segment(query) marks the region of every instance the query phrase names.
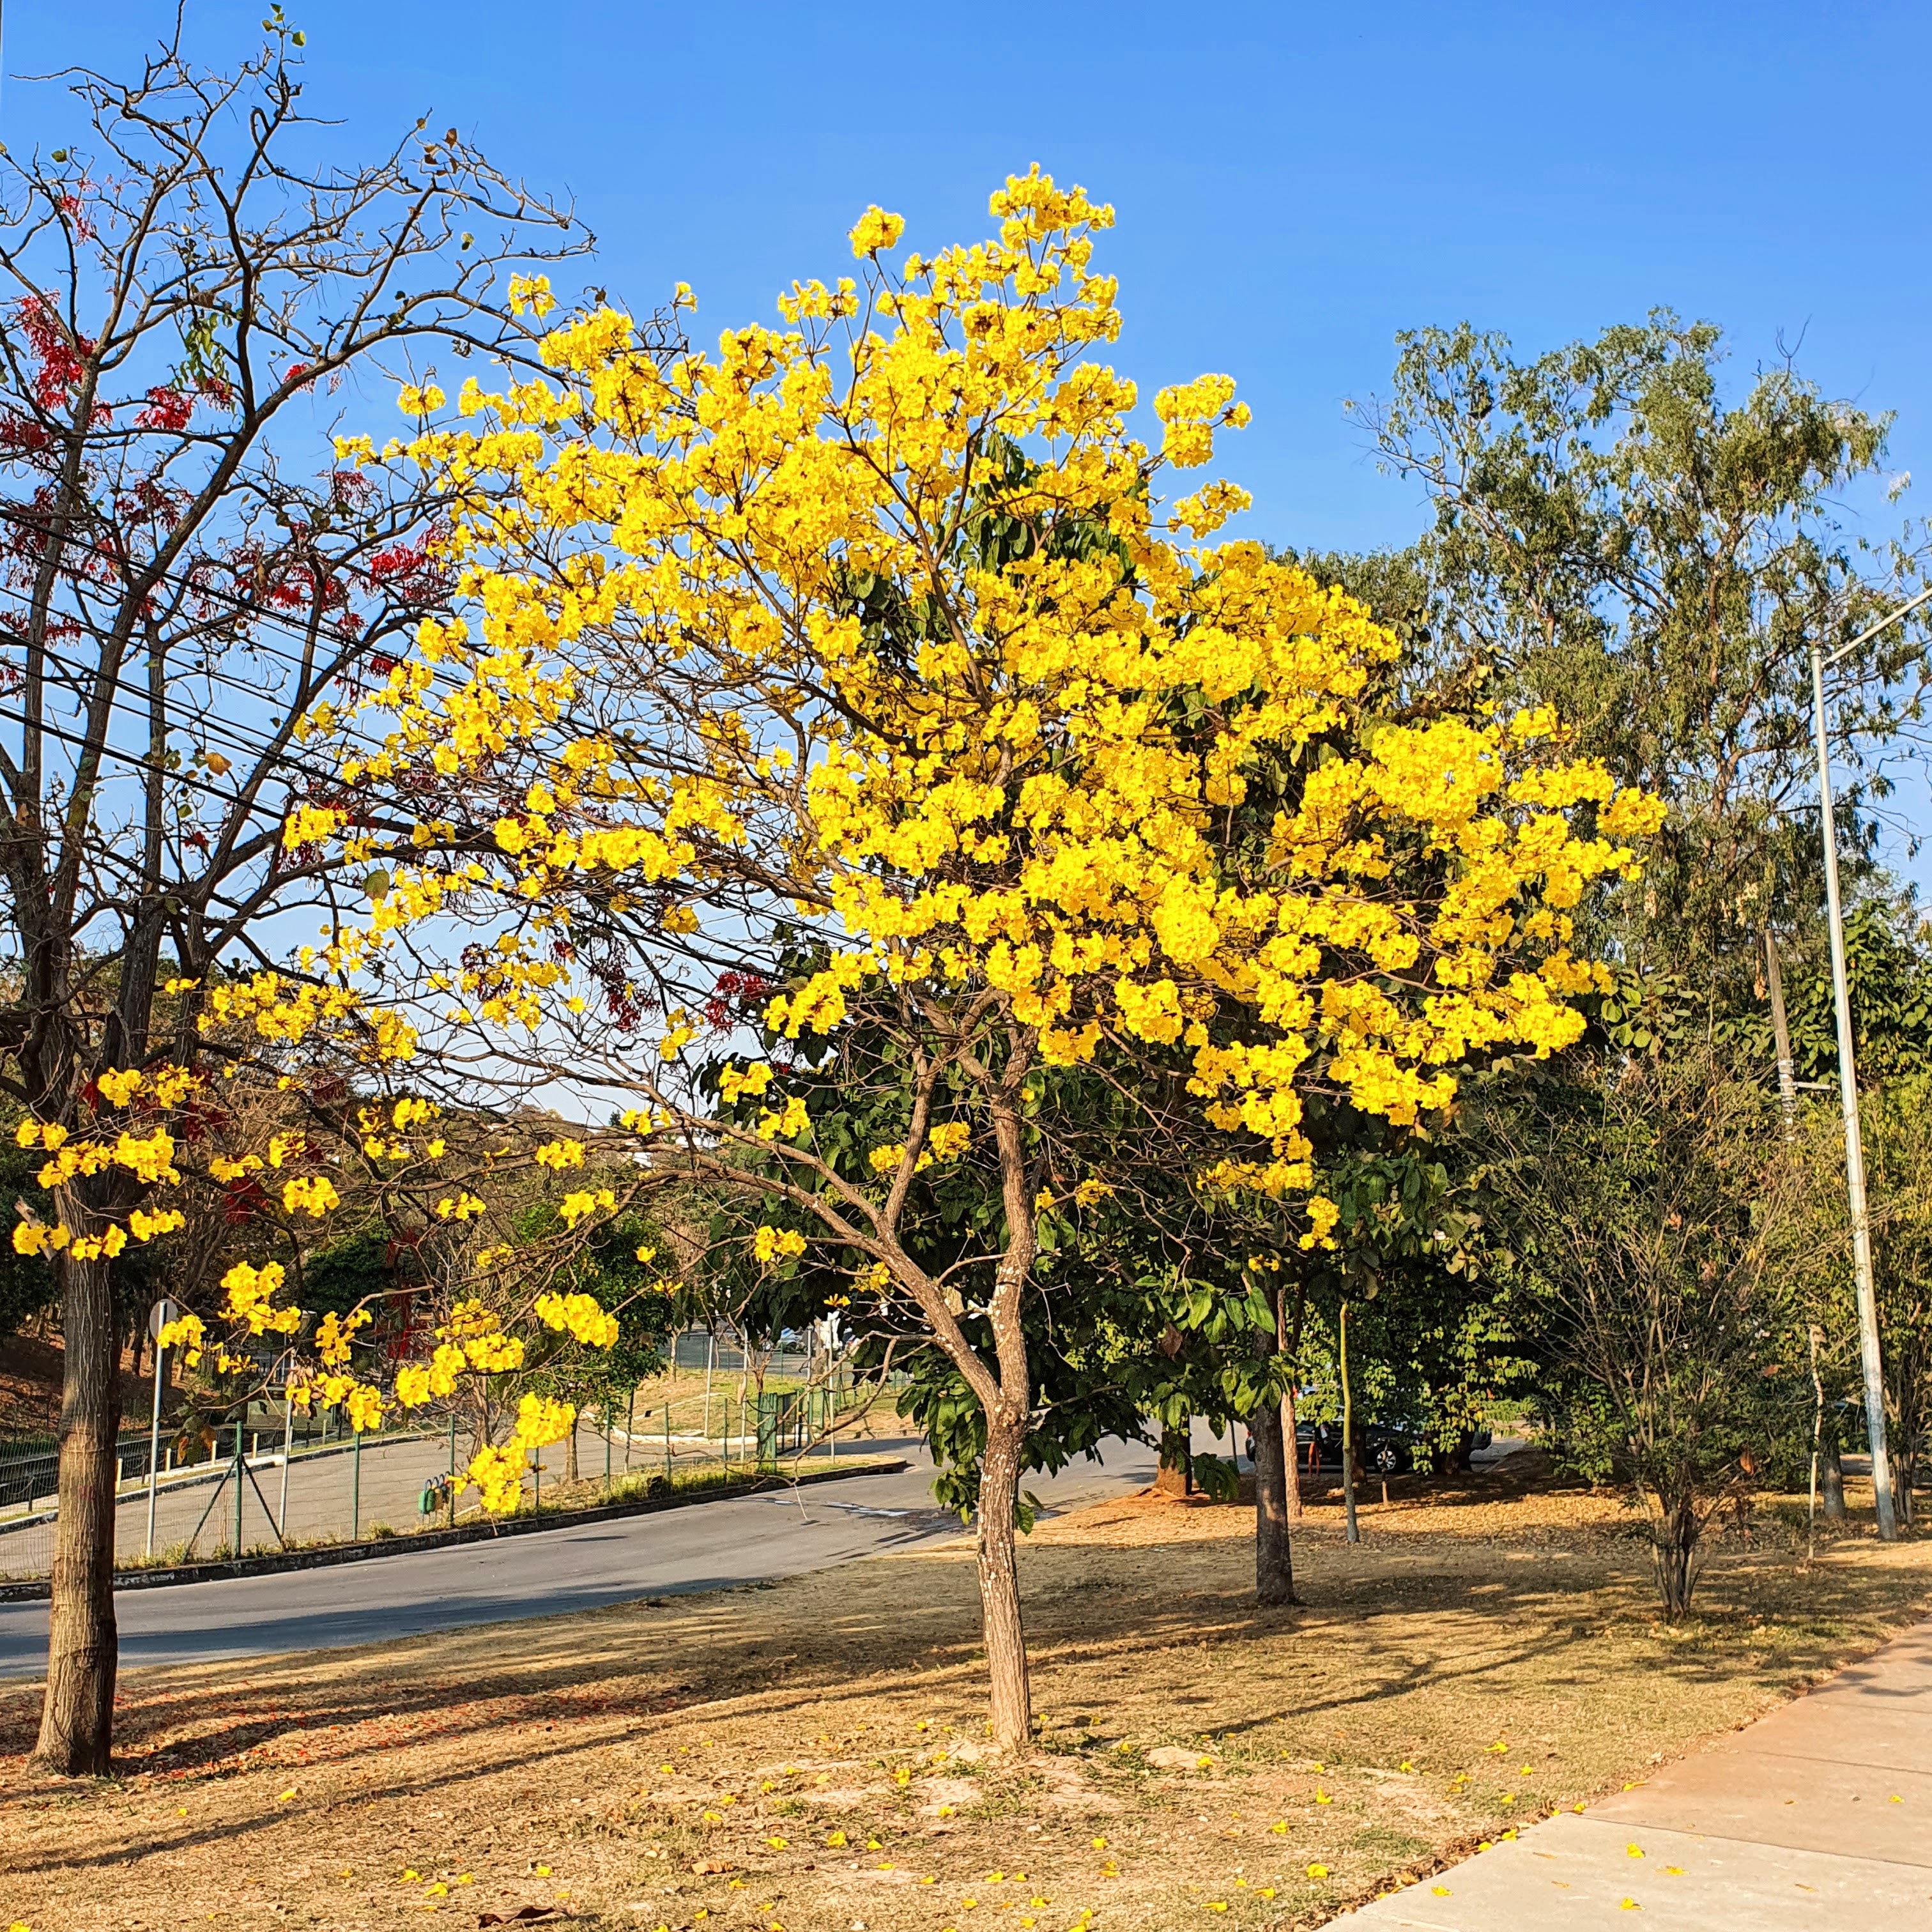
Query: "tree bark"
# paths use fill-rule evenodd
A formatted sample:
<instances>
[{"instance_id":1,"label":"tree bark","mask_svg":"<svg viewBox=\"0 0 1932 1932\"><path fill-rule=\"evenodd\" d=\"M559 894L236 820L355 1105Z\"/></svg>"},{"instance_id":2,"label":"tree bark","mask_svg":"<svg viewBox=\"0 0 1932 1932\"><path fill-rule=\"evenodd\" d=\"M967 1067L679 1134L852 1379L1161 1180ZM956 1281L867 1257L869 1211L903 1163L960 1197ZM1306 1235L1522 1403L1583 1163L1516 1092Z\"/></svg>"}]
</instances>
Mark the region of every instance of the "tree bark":
<instances>
[{"instance_id":1,"label":"tree bark","mask_svg":"<svg viewBox=\"0 0 1932 1932\"><path fill-rule=\"evenodd\" d=\"M64 1370L58 1461L58 1508L52 1556L48 1674L34 1762L39 1768L62 1776L106 1776L110 1768L118 1646L112 1590L115 1526L115 1457L118 1425L118 1343L109 1262L62 1259Z\"/></svg>"},{"instance_id":2,"label":"tree bark","mask_svg":"<svg viewBox=\"0 0 1932 1932\"><path fill-rule=\"evenodd\" d=\"M1281 1410L1273 1401L1264 1402L1252 1418L1256 1518L1256 1589L1258 1604L1266 1607L1291 1605L1299 1602L1294 1588L1288 1497L1294 1487L1291 1460L1285 1454Z\"/></svg>"},{"instance_id":3,"label":"tree bark","mask_svg":"<svg viewBox=\"0 0 1932 1932\"><path fill-rule=\"evenodd\" d=\"M1300 1449L1298 1442L1295 1392L1292 1384L1285 1390L1280 1405L1280 1424L1282 1436L1286 1479L1284 1504L1286 1516L1291 1525L1300 1525L1304 1517Z\"/></svg>"},{"instance_id":4,"label":"tree bark","mask_svg":"<svg viewBox=\"0 0 1932 1932\"><path fill-rule=\"evenodd\" d=\"M1163 1425L1161 1434L1155 1490L1160 1493L1178 1496L1192 1494L1189 1430Z\"/></svg>"},{"instance_id":5,"label":"tree bark","mask_svg":"<svg viewBox=\"0 0 1932 1932\"><path fill-rule=\"evenodd\" d=\"M1294 1465L1292 1377L1289 1378L1280 1401L1264 1400L1251 1419L1256 1525L1256 1602L1263 1607L1295 1604L1290 1524L1300 1518L1299 1489ZM1278 1284L1272 1296L1274 1317L1273 1337L1258 1335L1256 1346L1264 1359L1286 1354L1286 1298Z\"/></svg>"},{"instance_id":6,"label":"tree bark","mask_svg":"<svg viewBox=\"0 0 1932 1932\"><path fill-rule=\"evenodd\" d=\"M1291 1525L1299 1525L1303 1517L1300 1474L1294 1364L1298 1358L1303 1290L1298 1283L1296 1316L1292 1327L1288 1318L1288 1298L1285 1291L1277 1288L1275 1297L1276 1351L1291 1358L1289 1372L1285 1381L1279 1408L1285 1479L1284 1506L1286 1519Z\"/></svg>"},{"instance_id":7,"label":"tree bark","mask_svg":"<svg viewBox=\"0 0 1932 1932\"><path fill-rule=\"evenodd\" d=\"M1822 1514L1827 1520L1843 1522L1846 1516L1844 1477L1840 1448L1834 1439L1825 1443L1820 1454L1820 1498Z\"/></svg>"},{"instance_id":8,"label":"tree bark","mask_svg":"<svg viewBox=\"0 0 1932 1932\"><path fill-rule=\"evenodd\" d=\"M1004 1411L989 1415L977 1510L977 1567L989 1680L991 1719L994 1748L1003 1754L1022 1754L1030 1748L1031 1720L1029 1677L1017 1574L1015 1512L1021 1475L1025 1415Z\"/></svg>"},{"instance_id":9,"label":"tree bark","mask_svg":"<svg viewBox=\"0 0 1932 1932\"><path fill-rule=\"evenodd\" d=\"M978 1570L989 1678L990 1717L995 1750L1011 1760L1023 1759L1032 1750L1030 1684L1018 1582L1015 1517L1031 1405L1030 1374L1022 1313L1022 1300L1038 1248L1034 1196L1038 1179L1028 1173L1024 1128L1016 1102L1025 1062L1017 1046L1001 1083L988 1096L1000 1168L1006 1239L987 1309L998 1370L997 1382L988 1385L986 1364L973 1358L987 1426L977 1512Z\"/></svg>"}]
</instances>

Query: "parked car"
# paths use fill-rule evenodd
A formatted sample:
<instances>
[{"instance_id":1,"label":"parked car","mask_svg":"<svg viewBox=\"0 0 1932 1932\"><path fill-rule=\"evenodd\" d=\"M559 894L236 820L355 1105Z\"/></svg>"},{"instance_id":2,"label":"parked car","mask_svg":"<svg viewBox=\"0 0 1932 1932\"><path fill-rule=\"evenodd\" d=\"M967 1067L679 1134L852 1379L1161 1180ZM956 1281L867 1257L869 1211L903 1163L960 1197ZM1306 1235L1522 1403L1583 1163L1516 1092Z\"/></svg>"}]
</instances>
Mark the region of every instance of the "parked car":
<instances>
[{"instance_id":1,"label":"parked car","mask_svg":"<svg viewBox=\"0 0 1932 1932\"><path fill-rule=\"evenodd\" d=\"M1370 1474L1384 1478L1406 1472L1414 1468L1415 1458L1412 1442L1400 1430L1371 1424L1362 1430L1361 1462ZM1342 1466L1341 1430L1339 1424L1324 1423L1298 1424L1297 1466L1303 1474L1340 1471ZM1253 1457L1253 1439L1250 1432L1246 1445L1250 1464Z\"/></svg>"},{"instance_id":2,"label":"parked car","mask_svg":"<svg viewBox=\"0 0 1932 1932\"><path fill-rule=\"evenodd\" d=\"M1415 1434L1400 1425L1370 1423L1362 1427L1361 1462L1370 1474L1383 1478L1410 1472L1416 1467L1421 1446ZM1341 1428L1337 1423L1305 1424L1298 1425L1298 1466L1304 1474L1340 1471L1342 1464ZM1478 1450L1490 1446L1492 1432L1484 1428L1476 1434L1472 1447ZM1251 1432L1246 1442L1247 1456L1252 1465L1254 1445Z\"/></svg>"},{"instance_id":3,"label":"parked car","mask_svg":"<svg viewBox=\"0 0 1932 1932\"><path fill-rule=\"evenodd\" d=\"M1408 1472L1415 1466L1414 1441L1399 1429L1372 1423L1362 1427L1361 1463L1371 1474L1384 1478ZM1342 1432L1338 1423L1300 1424L1297 1429L1298 1466L1304 1473L1342 1468Z\"/></svg>"}]
</instances>

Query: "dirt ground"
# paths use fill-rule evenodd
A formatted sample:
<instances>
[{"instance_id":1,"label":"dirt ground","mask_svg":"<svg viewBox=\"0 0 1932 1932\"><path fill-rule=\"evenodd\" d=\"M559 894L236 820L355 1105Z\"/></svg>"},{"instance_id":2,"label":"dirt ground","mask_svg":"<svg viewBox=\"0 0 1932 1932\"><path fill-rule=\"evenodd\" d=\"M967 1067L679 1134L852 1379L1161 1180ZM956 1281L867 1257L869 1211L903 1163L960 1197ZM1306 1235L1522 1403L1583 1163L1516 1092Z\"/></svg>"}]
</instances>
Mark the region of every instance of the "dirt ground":
<instances>
[{"instance_id":1,"label":"dirt ground","mask_svg":"<svg viewBox=\"0 0 1932 1932\"><path fill-rule=\"evenodd\" d=\"M1142 1496L1043 1524L1026 1544L1023 1570L1042 1749L1023 1770L1000 1769L985 1756L973 1565L964 1542L856 1563L776 1585L332 1652L130 1675L120 1699L123 1774L100 1784L50 1785L25 1775L38 1694L20 1686L0 1700L0 1916L42 1932L158 1932L200 1925L382 1932L441 1912L457 1925L538 1922L690 1932L1066 1932L1069 1928L1297 1928L1557 1808L1586 1804L1860 1655L1932 1604L1932 1540L1883 1548L1856 1526L1807 1564L1787 1516L1762 1510L1748 1544L1734 1531L1712 1553L1694 1623L1673 1630L1655 1616L1638 1526L1616 1498L1549 1486L1526 1452L1495 1474L1365 1510L1361 1544L1348 1547L1332 1503L1314 1508L1294 1549L1305 1608L1256 1611L1249 1512Z\"/></svg>"},{"instance_id":2,"label":"dirt ground","mask_svg":"<svg viewBox=\"0 0 1932 1932\"><path fill-rule=\"evenodd\" d=\"M57 1329L42 1336L23 1332L0 1336L0 1433L27 1435L50 1434L58 1424L64 1367L64 1348ZM143 1376L130 1351L124 1347L120 1355L120 1381L124 1417L146 1418L149 1411L152 1375Z\"/></svg>"}]
</instances>

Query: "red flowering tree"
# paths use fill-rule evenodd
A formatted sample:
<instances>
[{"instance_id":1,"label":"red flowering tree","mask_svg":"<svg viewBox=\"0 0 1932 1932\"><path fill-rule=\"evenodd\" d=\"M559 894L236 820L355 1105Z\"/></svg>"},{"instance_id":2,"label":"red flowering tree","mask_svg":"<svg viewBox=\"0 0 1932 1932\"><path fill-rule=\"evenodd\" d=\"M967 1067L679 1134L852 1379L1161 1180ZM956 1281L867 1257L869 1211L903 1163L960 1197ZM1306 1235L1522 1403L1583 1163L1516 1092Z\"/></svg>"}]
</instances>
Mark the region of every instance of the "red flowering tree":
<instances>
[{"instance_id":1,"label":"red flowering tree","mask_svg":"<svg viewBox=\"0 0 1932 1932\"><path fill-rule=\"evenodd\" d=\"M419 122L372 163L339 168L314 158L336 138L302 112L299 35L274 10L260 52L228 74L206 73L165 44L130 81L69 72L78 132L72 144L0 166L0 859L10 960L0 980L0 1081L49 1161L58 1225L21 1221L15 1246L46 1253L56 1273L65 1346L51 1639L39 1761L63 1774L107 1772L116 1658L112 1583L118 1344L130 1310L116 1307L121 1250L166 1227L140 1205L212 1099L201 1002L228 968L274 964L384 883L354 838L320 842L302 829L316 822L460 844L464 835L418 778L413 795L374 768L353 800L301 740L322 707L350 704L400 671L407 636L444 590L426 492L328 456L334 396L362 371L387 400L395 380L413 381L426 416L436 410L434 357L521 364L526 326L506 314L506 281L588 245L571 214L508 182L463 140ZM322 995L327 967L296 959L285 983Z\"/></svg>"}]
</instances>

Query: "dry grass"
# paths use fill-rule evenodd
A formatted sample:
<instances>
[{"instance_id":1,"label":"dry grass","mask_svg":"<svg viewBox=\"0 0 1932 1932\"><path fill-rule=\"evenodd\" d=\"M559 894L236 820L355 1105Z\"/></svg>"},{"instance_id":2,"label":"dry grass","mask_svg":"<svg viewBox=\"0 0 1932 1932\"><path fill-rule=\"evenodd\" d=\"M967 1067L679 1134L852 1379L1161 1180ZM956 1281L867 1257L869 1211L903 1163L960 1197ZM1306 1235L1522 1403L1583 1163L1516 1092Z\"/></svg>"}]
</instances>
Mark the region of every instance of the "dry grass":
<instances>
[{"instance_id":1,"label":"dry grass","mask_svg":"<svg viewBox=\"0 0 1932 1932\"><path fill-rule=\"evenodd\" d=\"M1296 1547L1306 1609L1256 1612L1246 1513L1140 1497L1044 1525L1026 1549L1024 1572L1046 1749L1022 1772L982 1760L972 1565L963 1544L871 1560L778 1585L339 1652L140 1673L123 1686L124 1776L97 1786L32 1785L17 1755L6 1764L0 1912L43 1932L143 1932L201 1925L383 1929L548 1906L562 1922L698 1932L1007 1931L1296 1925L1544 1809L1588 1801L1864 1652L1922 1609L1932 1584L1932 1542L1886 1549L1853 1535L1808 1566L1775 1526L1714 1556L1694 1625L1672 1631L1655 1621L1633 1523L1612 1499L1490 1478L1448 1496L1366 1512L1363 1545L1345 1546L1333 1507L1316 1509ZM25 1750L35 1700L25 1688L0 1698L0 1748Z\"/></svg>"}]
</instances>

